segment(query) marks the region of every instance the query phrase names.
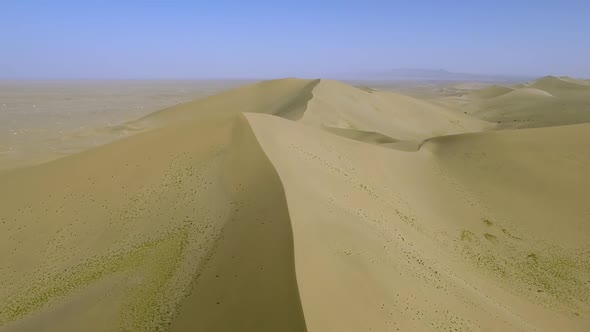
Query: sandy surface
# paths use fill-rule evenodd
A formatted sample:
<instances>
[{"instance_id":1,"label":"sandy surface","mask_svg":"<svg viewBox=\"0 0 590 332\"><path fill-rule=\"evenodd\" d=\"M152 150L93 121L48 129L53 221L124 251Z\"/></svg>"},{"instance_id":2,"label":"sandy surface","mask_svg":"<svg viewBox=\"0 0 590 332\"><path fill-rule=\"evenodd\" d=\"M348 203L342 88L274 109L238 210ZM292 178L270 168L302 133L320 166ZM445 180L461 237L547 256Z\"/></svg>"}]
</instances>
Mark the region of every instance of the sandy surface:
<instances>
[{"instance_id":1,"label":"sandy surface","mask_svg":"<svg viewBox=\"0 0 590 332\"><path fill-rule=\"evenodd\" d=\"M245 81L171 81L161 80L147 81L143 80L95 81L0 81L0 170L49 160L109 142L127 135L126 131L116 130L119 125L169 106L207 96L246 83Z\"/></svg>"},{"instance_id":2,"label":"sandy surface","mask_svg":"<svg viewBox=\"0 0 590 332\"><path fill-rule=\"evenodd\" d=\"M451 102L424 100L389 92L355 88L336 81L284 79L249 85L152 113L124 123L118 130L137 128L133 135L43 164L0 172L0 331L528 331L587 331L590 326L590 213L585 195L590 184L590 124L498 131L498 125L470 115ZM581 98L577 82L538 81L518 88L489 88L464 100L494 99L527 88L518 98ZM534 88L554 96L539 95Z\"/></svg>"},{"instance_id":3,"label":"sandy surface","mask_svg":"<svg viewBox=\"0 0 590 332\"><path fill-rule=\"evenodd\" d=\"M432 98L432 102L460 113L467 114L486 121L497 123L499 128L505 129L524 128L532 128L565 125L581 123L590 123L590 86L586 81L573 79L566 77L558 77L548 76L532 82L510 86L492 86L472 91L458 91L453 95Z\"/></svg>"}]
</instances>

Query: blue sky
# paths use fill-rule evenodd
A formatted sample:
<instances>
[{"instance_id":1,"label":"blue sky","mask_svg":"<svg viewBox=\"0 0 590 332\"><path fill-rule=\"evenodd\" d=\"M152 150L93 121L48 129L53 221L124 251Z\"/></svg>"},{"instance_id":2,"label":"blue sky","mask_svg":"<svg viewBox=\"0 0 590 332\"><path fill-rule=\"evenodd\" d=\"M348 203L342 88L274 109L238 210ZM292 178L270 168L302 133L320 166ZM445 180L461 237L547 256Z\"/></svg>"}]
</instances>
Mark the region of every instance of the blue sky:
<instances>
[{"instance_id":1,"label":"blue sky","mask_svg":"<svg viewBox=\"0 0 590 332\"><path fill-rule=\"evenodd\" d=\"M474 73L528 75L566 75L590 78L590 1L525 1L442 1L318 1L305 0L295 1L176 1L152 0L86 1L0 0L0 78L215 78L244 77L261 78L290 76L309 77L331 76L346 73L385 71L392 68L425 68Z\"/></svg>"}]
</instances>

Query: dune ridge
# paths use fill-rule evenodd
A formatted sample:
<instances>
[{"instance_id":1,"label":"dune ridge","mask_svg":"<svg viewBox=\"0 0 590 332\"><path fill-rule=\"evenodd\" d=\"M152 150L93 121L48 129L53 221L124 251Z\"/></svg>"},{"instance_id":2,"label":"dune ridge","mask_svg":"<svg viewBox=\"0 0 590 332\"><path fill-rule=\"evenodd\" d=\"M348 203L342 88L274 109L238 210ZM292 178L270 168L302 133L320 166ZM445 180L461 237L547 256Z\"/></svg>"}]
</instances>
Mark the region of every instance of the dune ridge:
<instances>
[{"instance_id":1,"label":"dune ridge","mask_svg":"<svg viewBox=\"0 0 590 332\"><path fill-rule=\"evenodd\" d=\"M539 128L543 127L569 125L581 123L590 123L590 86L586 81L563 77L547 76L530 82L511 86L493 86L473 91L466 95L439 98L438 102L461 114L467 114L479 119L495 123L498 129Z\"/></svg>"},{"instance_id":2,"label":"dune ridge","mask_svg":"<svg viewBox=\"0 0 590 332\"><path fill-rule=\"evenodd\" d=\"M470 93L470 97L475 98L484 98L484 99L497 97L513 91L513 89L509 87L499 86L495 85L493 86L487 87L480 89L474 91Z\"/></svg>"},{"instance_id":3,"label":"dune ridge","mask_svg":"<svg viewBox=\"0 0 590 332\"><path fill-rule=\"evenodd\" d=\"M167 116L168 124L104 146L41 165L1 174L0 197L6 208L2 211L2 251L9 253L3 265L1 330L137 330L184 329L201 313L198 319L203 328L220 331L233 331L242 327L262 331L290 330L305 331L293 268L293 246L288 213L280 183L240 113L234 110L233 114L208 114L205 122L199 114L190 120L172 121ZM101 324L89 325L96 311L100 312ZM261 312L265 313L265 320L260 319Z\"/></svg>"},{"instance_id":4,"label":"dune ridge","mask_svg":"<svg viewBox=\"0 0 590 332\"><path fill-rule=\"evenodd\" d=\"M545 76L531 83L530 86L543 90L547 90L549 92L553 91L570 90L588 89L588 85L581 81L566 77Z\"/></svg>"},{"instance_id":5,"label":"dune ridge","mask_svg":"<svg viewBox=\"0 0 590 332\"><path fill-rule=\"evenodd\" d=\"M584 331L590 324L590 261L585 193L590 162L588 125L497 131L488 123L411 97L357 89L335 81L286 79L259 83L156 112L133 123L143 131L116 142L47 163L0 174L0 222L1 280L0 331L48 330L74 331L135 330L285 331L494 330L514 331L555 330ZM412 149L382 148L397 144L418 144Z\"/></svg>"}]
</instances>

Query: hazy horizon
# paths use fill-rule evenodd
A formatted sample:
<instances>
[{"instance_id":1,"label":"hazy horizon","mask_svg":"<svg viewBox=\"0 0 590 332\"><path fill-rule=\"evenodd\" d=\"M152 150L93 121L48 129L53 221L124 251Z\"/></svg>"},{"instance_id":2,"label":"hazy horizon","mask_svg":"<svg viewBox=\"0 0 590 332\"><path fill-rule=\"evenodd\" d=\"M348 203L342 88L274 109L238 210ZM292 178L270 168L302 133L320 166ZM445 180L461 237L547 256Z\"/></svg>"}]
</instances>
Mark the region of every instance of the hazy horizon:
<instances>
[{"instance_id":1,"label":"hazy horizon","mask_svg":"<svg viewBox=\"0 0 590 332\"><path fill-rule=\"evenodd\" d=\"M325 1L320 4L308 1L278 3L265 1L242 2L234 1L218 1L214 3L179 1L76 2L72 1L17 1L0 3L3 19L0 23L0 79L259 79L283 77L336 77L350 74L384 72L397 68L441 69L461 73L536 77L550 75L590 78L590 46L586 34L590 29L590 22L584 17L590 10L590 4L583 1L565 1L561 2L535 1L480 3L446 3L431 1L392 3L384 1L352 2Z\"/></svg>"}]
</instances>

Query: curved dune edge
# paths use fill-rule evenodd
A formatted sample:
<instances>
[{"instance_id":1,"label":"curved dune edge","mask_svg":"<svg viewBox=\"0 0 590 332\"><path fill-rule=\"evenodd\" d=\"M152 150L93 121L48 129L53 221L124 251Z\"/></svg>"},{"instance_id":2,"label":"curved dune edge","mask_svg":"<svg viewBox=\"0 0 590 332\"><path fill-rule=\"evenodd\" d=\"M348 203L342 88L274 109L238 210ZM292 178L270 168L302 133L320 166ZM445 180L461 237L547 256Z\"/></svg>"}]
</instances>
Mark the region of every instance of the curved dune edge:
<instances>
[{"instance_id":1,"label":"curved dune edge","mask_svg":"<svg viewBox=\"0 0 590 332\"><path fill-rule=\"evenodd\" d=\"M341 82L322 79L313 89L313 98L308 101L306 111L299 122L316 128L331 127L372 132L400 141L419 141L436 136L469 132L476 132L493 128L492 124L475 118L454 112L428 102L411 97L391 92L371 92L351 86Z\"/></svg>"},{"instance_id":2,"label":"curved dune edge","mask_svg":"<svg viewBox=\"0 0 590 332\"><path fill-rule=\"evenodd\" d=\"M221 182L234 186L235 194L232 207L235 211L226 224L211 260L195 280L189 296L183 300L178 313L170 327L170 331L190 331L197 324L199 329L207 331L306 331L295 274L292 230L284 193L279 177L257 142L247 122L241 115L235 122L232 134L231 151L224 162L225 171Z\"/></svg>"},{"instance_id":3,"label":"curved dune edge","mask_svg":"<svg viewBox=\"0 0 590 332\"><path fill-rule=\"evenodd\" d=\"M0 312L0 331L35 331L182 330L197 328L212 331L306 331L294 270L292 233L282 185L272 166L259 146L243 116L236 112L174 124L147 132L95 149L46 164L14 171L1 176L0 198L9 208L2 211L2 251L9 253L7 266L3 266ZM23 230L22 220L30 220Z\"/></svg>"},{"instance_id":4,"label":"curved dune edge","mask_svg":"<svg viewBox=\"0 0 590 332\"><path fill-rule=\"evenodd\" d=\"M570 211L567 217L572 223L555 232L556 224L549 226L555 204L544 209L536 205L551 191L547 189L540 195L530 192L512 196L523 206L506 210L502 198L513 189L509 183L487 184L497 192L490 197L479 193L495 171L469 163L470 159L450 157L439 148L433 153L431 140L418 153L382 149L328 134L316 129L264 114L246 114L247 118L264 150L277 170L285 189L294 233L296 272L303 309L309 331L410 330L549 330L563 328L573 331L584 331L588 325L590 292L584 281L590 270L590 262L584 254L589 249L583 240L590 230L583 231L583 197L578 191L586 189L585 184L568 183L569 188L559 195L570 195L577 199L562 202L558 212ZM492 137L516 141L515 155L526 151L543 132L517 132L513 134L496 132L447 136L444 140L484 141L486 149L476 145L461 151L460 155L488 150L497 154L497 162L514 167L513 174L529 184L536 181L527 170L502 158L502 147ZM585 164L560 164L557 157L555 167L569 167L572 174L584 174ZM587 136L587 126L566 137L570 142ZM540 150L529 157L535 163L554 150ZM471 173L483 177L485 182L471 175L466 182L463 176ZM518 136L527 136L526 144L520 146ZM534 226L542 214L543 227ZM451 163L469 165L462 169ZM562 128L562 133L570 132L572 128ZM555 149L564 145L555 141ZM547 182L548 188L556 184Z\"/></svg>"}]
</instances>

